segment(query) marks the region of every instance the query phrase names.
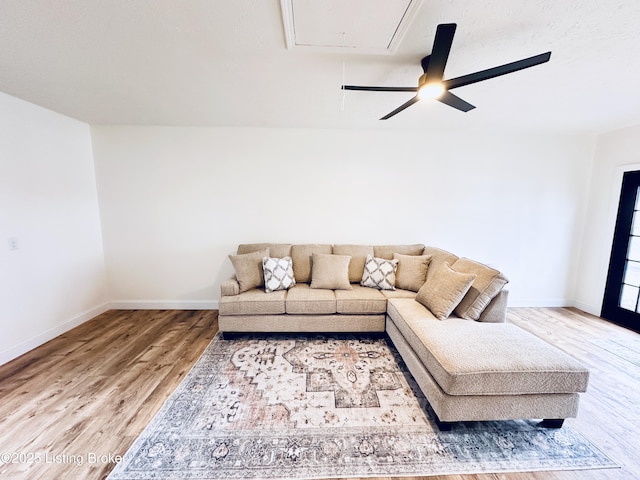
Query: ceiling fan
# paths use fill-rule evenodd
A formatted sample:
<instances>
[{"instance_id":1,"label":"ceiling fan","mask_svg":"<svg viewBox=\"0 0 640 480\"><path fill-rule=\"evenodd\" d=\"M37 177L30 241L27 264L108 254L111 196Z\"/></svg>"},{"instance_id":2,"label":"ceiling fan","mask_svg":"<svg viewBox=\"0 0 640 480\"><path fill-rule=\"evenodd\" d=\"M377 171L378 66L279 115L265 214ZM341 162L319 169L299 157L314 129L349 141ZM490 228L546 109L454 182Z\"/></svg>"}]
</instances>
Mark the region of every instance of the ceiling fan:
<instances>
[{"instance_id":1,"label":"ceiling fan","mask_svg":"<svg viewBox=\"0 0 640 480\"><path fill-rule=\"evenodd\" d=\"M424 74L420 76L417 87L393 87L342 85L342 90L397 92L417 92L414 97L379 120L387 120L417 102L422 98L433 98L445 104L464 112L474 109L476 107L450 92L450 90L496 77L548 62L552 52L548 52L506 64L444 81L444 72L457 24L438 24L431 54L421 59L421 64Z\"/></svg>"}]
</instances>

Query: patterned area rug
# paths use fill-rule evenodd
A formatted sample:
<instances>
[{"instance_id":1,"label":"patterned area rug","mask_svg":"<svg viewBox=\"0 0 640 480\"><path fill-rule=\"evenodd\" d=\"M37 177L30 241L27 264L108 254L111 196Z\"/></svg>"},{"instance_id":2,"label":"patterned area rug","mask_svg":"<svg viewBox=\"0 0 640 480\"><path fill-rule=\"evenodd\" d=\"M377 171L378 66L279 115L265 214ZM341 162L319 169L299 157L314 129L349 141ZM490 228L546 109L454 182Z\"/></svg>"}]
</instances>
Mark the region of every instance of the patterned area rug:
<instances>
[{"instance_id":1,"label":"patterned area rug","mask_svg":"<svg viewBox=\"0 0 640 480\"><path fill-rule=\"evenodd\" d=\"M217 335L188 375L109 476L110 480L169 479L310 478L433 475L443 474L605 468L617 466L586 439L566 425L561 429L547 429L537 426L536 421L472 422L455 425L450 432L439 432L434 423L432 411L411 377L397 352L385 338L342 335L283 336L258 334L224 339Z\"/></svg>"}]
</instances>

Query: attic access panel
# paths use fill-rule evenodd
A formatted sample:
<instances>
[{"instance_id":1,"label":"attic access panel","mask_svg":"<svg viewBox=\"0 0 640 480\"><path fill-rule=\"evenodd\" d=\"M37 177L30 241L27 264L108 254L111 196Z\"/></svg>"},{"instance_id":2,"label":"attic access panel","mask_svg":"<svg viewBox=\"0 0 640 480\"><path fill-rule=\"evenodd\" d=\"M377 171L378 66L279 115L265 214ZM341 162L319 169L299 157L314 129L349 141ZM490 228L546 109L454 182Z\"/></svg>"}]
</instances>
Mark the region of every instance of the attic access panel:
<instances>
[{"instance_id":1,"label":"attic access panel","mask_svg":"<svg viewBox=\"0 0 640 480\"><path fill-rule=\"evenodd\" d=\"M423 0L282 0L281 5L287 48L331 52L370 54L387 54L394 53Z\"/></svg>"}]
</instances>

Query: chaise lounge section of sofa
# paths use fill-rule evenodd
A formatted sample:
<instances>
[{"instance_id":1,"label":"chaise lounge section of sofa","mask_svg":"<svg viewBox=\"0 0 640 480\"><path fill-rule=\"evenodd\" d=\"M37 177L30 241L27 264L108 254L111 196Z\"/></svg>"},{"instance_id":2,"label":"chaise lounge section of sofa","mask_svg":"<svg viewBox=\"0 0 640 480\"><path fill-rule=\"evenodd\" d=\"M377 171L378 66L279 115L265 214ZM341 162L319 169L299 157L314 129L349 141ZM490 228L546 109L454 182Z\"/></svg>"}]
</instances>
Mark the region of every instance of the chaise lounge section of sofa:
<instances>
[{"instance_id":1,"label":"chaise lounge section of sofa","mask_svg":"<svg viewBox=\"0 0 640 480\"><path fill-rule=\"evenodd\" d=\"M433 408L440 429L448 429L455 422L463 421L541 418L545 426L560 427L565 418L576 417L580 393L587 390L589 371L572 357L516 326L505 322L508 295L505 276L496 269L437 248L420 244L392 245L266 244L240 244L235 255L230 255L236 274L222 284L219 306L219 328L221 332L385 332L400 354ZM276 271L266 271L264 259L273 259ZM278 290L273 291L269 286L275 278Z\"/></svg>"}]
</instances>

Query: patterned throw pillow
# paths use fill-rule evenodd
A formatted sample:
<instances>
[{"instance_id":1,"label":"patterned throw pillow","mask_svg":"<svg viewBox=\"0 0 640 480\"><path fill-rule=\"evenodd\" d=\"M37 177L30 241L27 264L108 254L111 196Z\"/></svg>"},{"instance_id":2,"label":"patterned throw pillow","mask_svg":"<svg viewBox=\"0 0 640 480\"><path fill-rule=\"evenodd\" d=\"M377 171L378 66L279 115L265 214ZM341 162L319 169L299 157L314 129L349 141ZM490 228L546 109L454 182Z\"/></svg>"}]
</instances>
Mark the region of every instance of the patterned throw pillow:
<instances>
[{"instance_id":1,"label":"patterned throw pillow","mask_svg":"<svg viewBox=\"0 0 640 480\"><path fill-rule=\"evenodd\" d=\"M390 260L374 257L368 254L365 263L361 285L367 287L375 288L383 290L395 290L395 276L398 263L398 259Z\"/></svg>"},{"instance_id":2,"label":"patterned throw pillow","mask_svg":"<svg viewBox=\"0 0 640 480\"><path fill-rule=\"evenodd\" d=\"M267 256L262 259L265 283L265 291L268 293L279 290L285 290L295 285L295 280L293 270L293 265L292 258L288 256L283 258L274 258Z\"/></svg>"}]
</instances>

